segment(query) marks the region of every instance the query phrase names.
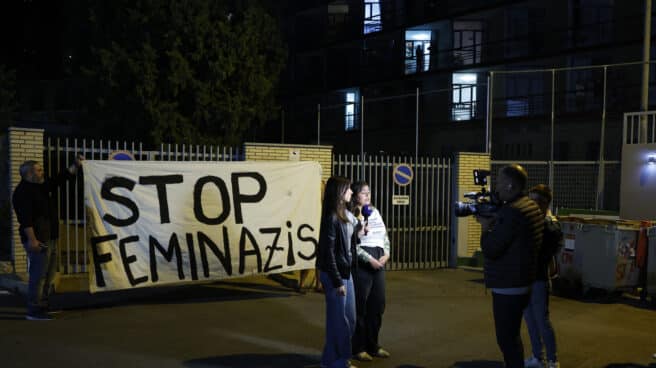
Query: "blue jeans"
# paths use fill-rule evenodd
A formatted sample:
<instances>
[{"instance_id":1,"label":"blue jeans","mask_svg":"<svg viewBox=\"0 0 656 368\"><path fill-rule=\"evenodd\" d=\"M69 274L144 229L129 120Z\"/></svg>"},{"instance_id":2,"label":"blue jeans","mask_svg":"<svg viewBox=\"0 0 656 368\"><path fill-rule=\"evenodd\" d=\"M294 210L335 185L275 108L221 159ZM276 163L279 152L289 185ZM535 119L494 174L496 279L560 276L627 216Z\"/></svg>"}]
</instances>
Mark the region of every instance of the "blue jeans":
<instances>
[{"instance_id":1,"label":"blue jeans","mask_svg":"<svg viewBox=\"0 0 656 368\"><path fill-rule=\"evenodd\" d=\"M28 277L29 275L27 298L27 313L31 315L47 312L50 287L54 278L56 270L56 241L52 240L47 242L48 248L42 252L36 253L26 250L28 258Z\"/></svg>"},{"instance_id":2,"label":"blue jeans","mask_svg":"<svg viewBox=\"0 0 656 368\"><path fill-rule=\"evenodd\" d=\"M326 303L326 331L325 344L321 360L321 366L328 368L348 368L349 365L348 360L352 357L351 343L351 339L355 330L356 320L355 300L354 287L352 277L343 280L343 283L346 287L346 296L337 295L337 289L333 287L332 282L326 273L320 271L320 279L323 285Z\"/></svg>"},{"instance_id":3,"label":"blue jeans","mask_svg":"<svg viewBox=\"0 0 656 368\"><path fill-rule=\"evenodd\" d=\"M549 293L547 282L538 280L532 286L531 296L529 305L524 311L524 318L526 322L531 342L533 354L536 358L542 358L542 346L543 342L546 349L547 359L551 361L557 361L555 336L553 328L549 318L549 311L548 307Z\"/></svg>"}]
</instances>

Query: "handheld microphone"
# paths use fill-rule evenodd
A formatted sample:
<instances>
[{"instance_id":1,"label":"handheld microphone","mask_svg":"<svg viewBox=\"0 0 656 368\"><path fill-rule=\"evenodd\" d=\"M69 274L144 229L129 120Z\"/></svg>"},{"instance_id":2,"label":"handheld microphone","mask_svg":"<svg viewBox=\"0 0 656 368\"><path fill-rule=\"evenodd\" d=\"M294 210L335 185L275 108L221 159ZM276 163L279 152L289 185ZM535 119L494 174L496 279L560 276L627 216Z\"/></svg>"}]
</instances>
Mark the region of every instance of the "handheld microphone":
<instances>
[{"instance_id":1,"label":"handheld microphone","mask_svg":"<svg viewBox=\"0 0 656 368\"><path fill-rule=\"evenodd\" d=\"M362 215L364 216L365 222L365 227L368 223L368 218L372 213L373 212L372 208L368 205L364 205L362 208ZM368 230L367 232L366 228L364 234L367 235Z\"/></svg>"}]
</instances>

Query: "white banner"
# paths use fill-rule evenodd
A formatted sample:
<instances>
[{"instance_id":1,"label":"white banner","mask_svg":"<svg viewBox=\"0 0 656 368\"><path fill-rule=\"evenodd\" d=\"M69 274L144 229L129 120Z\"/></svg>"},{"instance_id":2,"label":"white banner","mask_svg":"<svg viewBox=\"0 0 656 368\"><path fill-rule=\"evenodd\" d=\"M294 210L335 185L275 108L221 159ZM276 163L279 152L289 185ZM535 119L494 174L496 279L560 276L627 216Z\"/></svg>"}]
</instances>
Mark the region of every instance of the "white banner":
<instances>
[{"instance_id":1,"label":"white banner","mask_svg":"<svg viewBox=\"0 0 656 368\"><path fill-rule=\"evenodd\" d=\"M90 232L90 291L94 292L229 278L262 273L276 273L314 267L320 222L320 188L321 168L317 162L213 162L87 161L83 163L88 228Z\"/></svg>"}]
</instances>

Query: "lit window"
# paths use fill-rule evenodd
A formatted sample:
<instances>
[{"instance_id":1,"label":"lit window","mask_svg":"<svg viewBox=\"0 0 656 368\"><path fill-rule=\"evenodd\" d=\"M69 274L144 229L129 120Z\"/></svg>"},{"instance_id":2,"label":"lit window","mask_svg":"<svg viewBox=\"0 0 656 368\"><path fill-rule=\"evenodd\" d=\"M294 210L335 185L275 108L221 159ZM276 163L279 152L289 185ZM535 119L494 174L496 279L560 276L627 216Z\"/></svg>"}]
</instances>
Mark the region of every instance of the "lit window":
<instances>
[{"instance_id":1,"label":"lit window","mask_svg":"<svg viewBox=\"0 0 656 368\"><path fill-rule=\"evenodd\" d=\"M381 13L380 2L379 0L364 0L364 34L366 34L381 31L382 29Z\"/></svg>"},{"instance_id":2,"label":"lit window","mask_svg":"<svg viewBox=\"0 0 656 368\"><path fill-rule=\"evenodd\" d=\"M472 120L476 116L477 75L473 73L454 73L452 79L453 96L452 99L452 118L456 121Z\"/></svg>"},{"instance_id":3,"label":"lit window","mask_svg":"<svg viewBox=\"0 0 656 368\"><path fill-rule=\"evenodd\" d=\"M356 128L355 123L355 107L356 93L350 92L346 93L345 116L345 131L353 130Z\"/></svg>"},{"instance_id":4,"label":"lit window","mask_svg":"<svg viewBox=\"0 0 656 368\"><path fill-rule=\"evenodd\" d=\"M431 33L431 30L409 30L405 32L405 74L412 74L430 70Z\"/></svg>"}]
</instances>

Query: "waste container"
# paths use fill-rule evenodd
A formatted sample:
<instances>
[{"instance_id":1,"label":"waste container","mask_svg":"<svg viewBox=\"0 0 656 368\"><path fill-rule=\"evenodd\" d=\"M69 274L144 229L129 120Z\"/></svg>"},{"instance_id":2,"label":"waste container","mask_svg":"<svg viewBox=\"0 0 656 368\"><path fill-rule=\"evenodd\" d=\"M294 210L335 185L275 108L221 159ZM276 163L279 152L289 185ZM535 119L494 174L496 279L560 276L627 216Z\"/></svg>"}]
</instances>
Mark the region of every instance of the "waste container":
<instances>
[{"instance_id":1,"label":"waste container","mask_svg":"<svg viewBox=\"0 0 656 368\"><path fill-rule=\"evenodd\" d=\"M584 291L589 288L597 288L604 289L610 292L638 287L640 279L640 269L636 262L637 247L640 221L609 221L594 220L585 222L577 234L577 247L582 249L584 256L582 260L582 282Z\"/></svg>"},{"instance_id":2,"label":"waste container","mask_svg":"<svg viewBox=\"0 0 656 368\"><path fill-rule=\"evenodd\" d=\"M656 296L656 227L651 227L647 229L648 243L647 261L646 280L646 284L647 292L652 298L652 302Z\"/></svg>"},{"instance_id":3,"label":"waste container","mask_svg":"<svg viewBox=\"0 0 656 368\"><path fill-rule=\"evenodd\" d=\"M556 260L558 268L558 277L553 280L553 284L554 292L561 294L579 294L582 289L582 273L583 249L577 246L577 235L580 231L585 221L583 218L571 217L563 217L559 219L564 239L564 244L558 252L556 256Z\"/></svg>"}]
</instances>

